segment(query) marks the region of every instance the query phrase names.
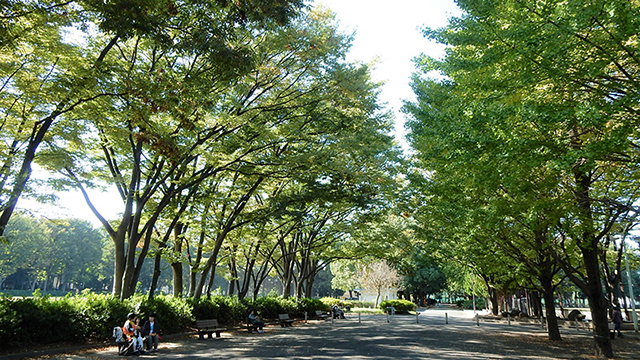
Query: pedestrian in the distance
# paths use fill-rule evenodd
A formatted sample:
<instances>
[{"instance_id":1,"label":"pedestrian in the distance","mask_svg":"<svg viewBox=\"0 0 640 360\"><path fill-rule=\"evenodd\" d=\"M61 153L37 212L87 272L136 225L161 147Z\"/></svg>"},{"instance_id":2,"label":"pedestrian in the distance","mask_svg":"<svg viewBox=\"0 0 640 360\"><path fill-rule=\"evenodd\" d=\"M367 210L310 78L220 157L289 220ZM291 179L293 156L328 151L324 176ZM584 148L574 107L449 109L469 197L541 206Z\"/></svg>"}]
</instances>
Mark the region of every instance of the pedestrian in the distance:
<instances>
[{"instance_id":1,"label":"pedestrian in the distance","mask_svg":"<svg viewBox=\"0 0 640 360\"><path fill-rule=\"evenodd\" d=\"M621 326L623 322L623 320L619 306L616 306L613 311L612 314L612 321L614 324L614 328L616 332L617 330L618 336L618 337L622 337L621 330Z\"/></svg>"}]
</instances>

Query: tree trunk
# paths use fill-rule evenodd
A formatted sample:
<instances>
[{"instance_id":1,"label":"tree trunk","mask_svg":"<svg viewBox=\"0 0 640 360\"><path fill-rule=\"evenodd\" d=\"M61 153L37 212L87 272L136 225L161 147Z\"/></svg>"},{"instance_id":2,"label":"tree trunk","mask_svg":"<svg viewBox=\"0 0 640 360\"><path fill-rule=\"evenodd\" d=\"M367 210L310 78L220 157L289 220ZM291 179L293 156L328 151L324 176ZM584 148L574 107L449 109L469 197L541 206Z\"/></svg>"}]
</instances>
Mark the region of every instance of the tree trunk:
<instances>
[{"instance_id":1,"label":"tree trunk","mask_svg":"<svg viewBox=\"0 0 640 360\"><path fill-rule=\"evenodd\" d=\"M9 193L9 200L2 206L3 210L0 216L0 236L2 236L11 216L20 197L26 186L32 172L31 165L35 157L36 151L48 130L56 118L61 114L65 105L62 101L53 112L48 117L36 122L32 131L32 136L27 146L21 167L15 178L15 182L13 187Z\"/></svg>"},{"instance_id":2,"label":"tree trunk","mask_svg":"<svg viewBox=\"0 0 640 360\"><path fill-rule=\"evenodd\" d=\"M574 192L578 206L580 211L579 218L581 222L582 231L581 238L578 245L582 253L583 263L586 274L586 282L573 281L576 285L580 284L583 291L588 298L594 326L595 350L596 356L611 358L613 357L613 352L611 340L609 335L608 320L608 306L602 290L601 275L598 257L598 246L599 242L595 235L593 216L589 191L591 187L591 180L590 175L576 167L574 174L576 182L576 188Z\"/></svg>"},{"instance_id":3,"label":"tree trunk","mask_svg":"<svg viewBox=\"0 0 640 360\"><path fill-rule=\"evenodd\" d=\"M159 249L155 256L154 263L154 267L152 279L148 295L148 300L152 300L155 294L155 290L157 286L161 272L160 268L161 260L161 249Z\"/></svg>"},{"instance_id":4,"label":"tree trunk","mask_svg":"<svg viewBox=\"0 0 640 360\"><path fill-rule=\"evenodd\" d=\"M543 295L545 302L545 312L547 321L547 325L548 333L549 340L559 341L561 338L560 332L558 327L558 323L555 311L554 298L554 288L552 282L552 278L540 276L539 280L544 290Z\"/></svg>"}]
</instances>

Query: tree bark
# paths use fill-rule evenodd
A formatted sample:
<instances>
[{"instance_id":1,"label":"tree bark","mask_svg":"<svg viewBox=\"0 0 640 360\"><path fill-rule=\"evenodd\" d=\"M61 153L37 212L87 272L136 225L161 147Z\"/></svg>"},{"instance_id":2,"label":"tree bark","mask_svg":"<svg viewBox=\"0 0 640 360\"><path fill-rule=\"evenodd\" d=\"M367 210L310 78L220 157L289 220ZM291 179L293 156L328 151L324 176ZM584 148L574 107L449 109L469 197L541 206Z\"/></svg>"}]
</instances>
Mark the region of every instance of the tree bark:
<instances>
[{"instance_id":1,"label":"tree bark","mask_svg":"<svg viewBox=\"0 0 640 360\"><path fill-rule=\"evenodd\" d=\"M554 287L552 283L552 278L541 276L540 278L541 284L544 290L543 295L545 302L545 312L547 323L548 334L549 340L558 341L562 340L555 311L554 298Z\"/></svg>"}]
</instances>

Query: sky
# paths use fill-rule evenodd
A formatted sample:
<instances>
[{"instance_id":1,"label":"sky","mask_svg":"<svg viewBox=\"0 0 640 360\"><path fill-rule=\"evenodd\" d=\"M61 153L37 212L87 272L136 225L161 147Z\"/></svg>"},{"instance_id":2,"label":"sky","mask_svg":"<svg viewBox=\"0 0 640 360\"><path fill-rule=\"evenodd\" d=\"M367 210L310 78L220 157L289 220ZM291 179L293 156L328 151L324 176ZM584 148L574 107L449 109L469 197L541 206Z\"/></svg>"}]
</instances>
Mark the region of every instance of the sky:
<instances>
[{"instance_id":1,"label":"sky","mask_svg":"<svg viewBox=\"0 0 640 360\"><path fill-rule=\"evenodd\" d=\"M373 80L385 82L382 89L381 100L395 113L396 121L395 125L396 137L403 147L404 127L403 115L399 112L404 100L413 100L414 96L410 86L410 77L415 68L412 59L423 53L438 58L444 55L444 46L425 39L420 31L423 27L438 28L446 26L449 18L462 14L453 0L397 0L392 2L377 0L316 0L316 4L326 6L334 12L342 30L347 33L355 32L355 36L348 60L369 63L374 62Z\"/></svg>"},{"instance_id":2,"label":"sky","mask_svg":"<svg viewBox=\"0 0 640 360\"><path fill-rule=\"evenodd\" d=\"M327 7L335 13L341 30L348 34L354 33L354 41L346 60L373 64L372 76L374 80L384 82L380 96L381 103L395 114L395 135L398 143L406 149L403 115L399 111L405 100L414 100L414 95L409 84L411 75L415 68L412 59L423 53L438 58L444 56L444 47L424 38L420 30L425 26L432 28L438 28L446 25L450 17L461 15L453 0L397 0L392 2L380 0L315 0L315 4ZM17 207L37 215L54 218L73 217L88 220L96 226L101 226L79 192L59 193L59 200L53 205L42 205L24 197L20 199ZM107 219L115 218L122 208L118 202L114 200L114 189L110 192L92 192L91 197L94 204ZM37 174L38 170L34 165L34 170ZM113 208L109 204L119 205Z\"/></svg>"}]
</instances>

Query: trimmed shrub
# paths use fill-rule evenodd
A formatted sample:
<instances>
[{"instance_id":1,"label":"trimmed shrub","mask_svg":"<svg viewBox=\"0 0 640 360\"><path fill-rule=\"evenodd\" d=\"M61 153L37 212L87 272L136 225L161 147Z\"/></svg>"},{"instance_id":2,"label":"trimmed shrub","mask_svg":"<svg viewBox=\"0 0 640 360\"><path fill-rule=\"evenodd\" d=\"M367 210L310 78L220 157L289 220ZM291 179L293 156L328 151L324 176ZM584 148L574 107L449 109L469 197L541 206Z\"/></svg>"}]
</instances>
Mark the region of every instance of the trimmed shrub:
<instances>
[{"instance_id":1,"label":"trimmed shrub","mask_svg":"<svg viewBox=\"0 0 640 360\"><path fill-rule=\"evenodd\" d=\"M457 300L456 305L464 309L473 309L473 301L474 300L471 299L467 300ZM477 298L475 299L476 303L476 309L484 309L485 307L485 303L483 298Z\"/></svg>"},{"instance_id":2,"label":"trimmed shrub","mask_svg":"<svg viewBox=\"0 0 640 360\"><path fill-rule=\"evenodd\" d=\"M298 314L295 315L302 317L306 311L309 316L313 316L316 310L319 310L325 312L329 311L329 306L325 305L321 300L318 299L302 298L298 300L297 299Z\"/></svg>"},{"instance_id":3,"label":"trimmed shrub","mask_svg":"<svg viewBox=\"0 0 640 360\"><path fill-rule=\"evenodd\" d=\"M149 315L155 313L163 333L168 334L180 332L189 327L193 322L193 307L185 298L176 298L172 296L159 295L155 296L151 301L146 296L138 295L126 300L126 304L139 316L141 326L148 319ZM126 315L121 318L121 323L125 323ZM117 325L122 326L119 322Z\"/></svg>"},{"instance_id":4,"label":"trimmed shrub","mask_svg":"<svg viewBox=\"0 0 640 360\"><path fill-rule=\"evenodd\" d=\"M52 300L47 297L37 296L33 298L13 299L3 297L0 306L0 342L3 348L21 343L25 344L34 343L46 344L63 341L81 341L85 334L77 329L83 329L83 324L77 321L78 315L67 298Z\"/></svg>"},{"instance_id":5,"label":"trimmed shrub","mask_svg":"<svg viewBox=\"0 0 640 360\"><path fill-rule=\"evenodd\" d=\"M255 309L256 311L262 318L275 320L278 319L278 314L287 313L292 317L299 316L298 307L294 298L285 299L281 297L276 297L268 296L266 297L258 297L255 301L247 300L248 307Z\"/></svg>"},{"instance_id":6,"label":"trimmed shrub","mask_svg":"<svg viewBox=\"0 0 640 360\"><path fill-rule=\"evenodd\" d=\"M195 302L192 299L188 300L193 306L193 319L210 319L215 318L222 324L231 324L244 321L247 315L247 305L240 301L239 301L237 297L214 296L210 298L202 298Z\"/></svg>"},{"instance_id":7,"label":"trimmed shrub","mask_svg":"<svg viewBox=\"0 0 640 360\"><path fill-rule=\"evenodd\" d=\"M385 300L380 303L378 307L383 311L387 311L387 307L393 307L396 314L409 314L410 311L415 311L416 307L414 303L410 301L404 300Z\"/></svg>"},{"instance_id":8,"label":"trimmed shrub","mask_svg":"<svg viewBox=\"0 0 640 360\"><path fill-rule=\"evenodd\" d=\"M336 304L341 307L345 306L346 302L346 301L336 298L328 297L324 297L320 299L319 299L326 307L328 312L328 310L331 306Z\"/></svg>"},{"instance_id":9,"label":"trimmed shrub","mask_svg":"<svg viewBox=\"0 0 640 360\"><path fill-rule=\"evenodd\" d=\"M135 312L142 321L146 320L151 313L156 313L164 334L180 332L189 328L195 319L207 319L216 318L220 323L231 324L246 320L248 307L253 307L265 319L276 320L281 313L287 313L293 317L303 317L305 310L310 316L317 310L328 311L330 304L337 303L346 304L333 299L328 303L315 299L299 299L268 296L259 298L255 301L248 299L241 301L236 297L215 296L198 300L159 295L150 301L145 296L137 295L124 301L109 295L84 292L82 294L53 299L47 296L38 296L37 292L33 298L18 298L0 297L0 347L18 346L36 343L44 344L58 342L111 341L113 327L123 325L128 313Z\"/></svg>"},{"instance_id":10,"label":"trimmed shrub","mask_svg":"<svg viewBox=\"0 0 640 360\"><path fill-rule=\"evenodd\" d=\"M113 327L123 325L126 319L127 314L132 311L128 304L122 302L117 298L112 295L103 295L87 292L83 292L82 296L66 297L74 306L78 314L79 320L83 327L83 333L87 339L96 340L107 340L111 339Z\"/></svg>"}]
</instances>

